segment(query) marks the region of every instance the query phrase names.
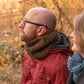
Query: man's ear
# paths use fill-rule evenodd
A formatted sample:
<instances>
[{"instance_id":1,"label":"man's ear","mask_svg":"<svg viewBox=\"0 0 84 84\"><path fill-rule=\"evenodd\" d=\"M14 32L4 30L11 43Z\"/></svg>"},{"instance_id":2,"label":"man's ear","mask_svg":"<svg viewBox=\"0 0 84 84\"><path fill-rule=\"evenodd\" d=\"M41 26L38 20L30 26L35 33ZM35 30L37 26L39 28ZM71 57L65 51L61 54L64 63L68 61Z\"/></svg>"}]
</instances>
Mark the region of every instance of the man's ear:
<instances>
[{"instance_id":1,"label":"man's ear","mask_svg":"<svg viewBox=\"0 0 84 84\"><path fill-rule=\"evenodd\" d=\"M44 34L45 34L46 30L47 31L45 27L44 26L40 26L37 31L39 33L36 35L41 36Z\"/></svg>"}]
</instances>

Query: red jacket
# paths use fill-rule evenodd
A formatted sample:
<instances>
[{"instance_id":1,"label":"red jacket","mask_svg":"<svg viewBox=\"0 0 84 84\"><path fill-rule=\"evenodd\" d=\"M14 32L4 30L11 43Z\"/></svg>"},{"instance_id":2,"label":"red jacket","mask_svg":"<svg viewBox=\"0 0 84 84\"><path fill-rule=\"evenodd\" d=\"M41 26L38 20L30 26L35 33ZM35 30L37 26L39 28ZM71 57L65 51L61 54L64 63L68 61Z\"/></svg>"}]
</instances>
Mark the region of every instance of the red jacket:
<instances>
[{"instance_id":1,"label":"red jacket","mask_svg":"<svg viewBox=\"0 0 84 84\"><path fill-rule=\"evenodd\" d=\"M21 80L21 84L66 84L69 74L69 72L67 68L67 62L68 56L70 56L74 53L69 49L67 50L51 50L50 54L49 55L49 56L44 59L41 60L31 59L29 55L28 57L27 51L24 55L23 61L24 65L24 68Z\"/></svg>"}]
</instances>

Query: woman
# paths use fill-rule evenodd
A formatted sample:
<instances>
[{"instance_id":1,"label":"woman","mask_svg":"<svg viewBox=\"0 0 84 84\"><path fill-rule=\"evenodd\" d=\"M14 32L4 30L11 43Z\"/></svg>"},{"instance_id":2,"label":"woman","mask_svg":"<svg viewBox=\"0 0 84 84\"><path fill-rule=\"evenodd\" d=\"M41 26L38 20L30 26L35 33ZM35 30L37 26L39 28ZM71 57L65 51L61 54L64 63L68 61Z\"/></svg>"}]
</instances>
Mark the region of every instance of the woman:
<instances>
[{"instance_id":1,"label":"woman","mask_svg":"<svg viewBox=\"0 0 84 84\"><path fill-rule=\"evenodd\" d=\"M81 14L75 17L74 24L74 31L71 33L70 37L73 38L73 43L72 50L76 52L76 54L74 54L71 58L69 55L68 62L68 70L71 72L68 79L67 84L84 84L84 13Z\"/></svg>"}]
</instances>

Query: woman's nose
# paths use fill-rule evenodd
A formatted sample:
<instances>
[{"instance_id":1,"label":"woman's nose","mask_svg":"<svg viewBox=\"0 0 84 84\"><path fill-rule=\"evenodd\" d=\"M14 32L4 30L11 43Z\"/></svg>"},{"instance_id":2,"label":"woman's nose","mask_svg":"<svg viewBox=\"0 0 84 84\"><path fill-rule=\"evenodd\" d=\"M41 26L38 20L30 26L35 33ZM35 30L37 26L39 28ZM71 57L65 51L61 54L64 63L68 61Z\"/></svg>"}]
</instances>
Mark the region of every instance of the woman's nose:
<instances>
[{"instance_id":1,"label":"woman's nose","mask_svg":"<svg viewBox=\"0 0 84 84\"><path fill-rule=\"evenodd\" d=\"M23 22L19 24L19 28L24 29L24 23Z\"/></svg>"},{"instance_id":2,"label":"woman's nose","mask_svg":"<svg viewBox=\"0 0 84 84\"><path fill-rule=\"evenodd\" d=\"M70 35L71 39L72 38L74 37L74 33L73 31Z\"/></svg>"}]
</instances>

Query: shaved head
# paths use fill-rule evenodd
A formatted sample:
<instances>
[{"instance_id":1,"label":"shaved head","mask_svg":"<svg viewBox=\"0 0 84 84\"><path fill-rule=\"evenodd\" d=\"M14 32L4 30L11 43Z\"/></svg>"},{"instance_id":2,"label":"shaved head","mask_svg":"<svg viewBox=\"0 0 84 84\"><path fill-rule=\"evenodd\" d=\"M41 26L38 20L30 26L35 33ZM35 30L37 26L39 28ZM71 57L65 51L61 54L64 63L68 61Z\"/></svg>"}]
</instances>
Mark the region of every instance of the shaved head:
<instances>
[{"instance_id":1,"label":"shaved head","mask_svg":"<svg viewBox=\"0 0 84 84\"><path fill-rule=\"evenodd\" d=\"M49 33L55 30L56 22L56 17L54 13L48 9L40 7L35 7L37 8L33 8L29 10L25 16L25 18L29 21L41 24L45 25L49 28L47 28L47 33Z\"/></svg>"}]
</instances>

